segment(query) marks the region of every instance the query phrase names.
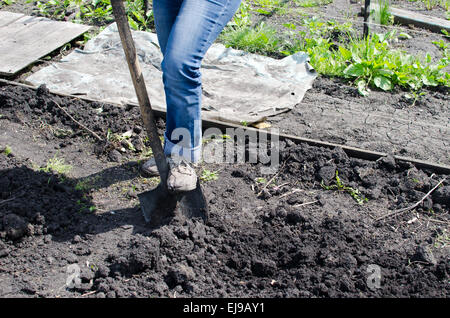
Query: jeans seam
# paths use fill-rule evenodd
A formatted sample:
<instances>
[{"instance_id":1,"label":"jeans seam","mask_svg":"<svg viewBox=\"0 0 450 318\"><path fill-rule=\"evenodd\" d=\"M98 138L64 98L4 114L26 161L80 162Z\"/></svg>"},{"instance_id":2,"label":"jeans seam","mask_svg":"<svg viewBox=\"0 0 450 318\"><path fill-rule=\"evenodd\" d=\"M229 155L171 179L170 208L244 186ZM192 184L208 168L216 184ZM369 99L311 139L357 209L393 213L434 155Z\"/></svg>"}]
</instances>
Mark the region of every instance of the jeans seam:
<instances>
[{"instance_id":1,"label":"jeans seam","mask_svg":"<svg viewBox=\"0 0 450 318\"><path fill-rule=\"evenodd\" d=\"M221 21L221 19L225 13L229 4L231 0L227 0L227 1L224 5L222 10L218 16L218 18L217 20L209 31L208 37L206 42L202 44L202 49L201 47L202 51L208 42L209 43L211 39L212 34L214 34L214 32L213 32L218 25L220 25L217 21ZM205 53L204 55L207 53L205 52L203 53Z\"/></svg>"}]
</instances>

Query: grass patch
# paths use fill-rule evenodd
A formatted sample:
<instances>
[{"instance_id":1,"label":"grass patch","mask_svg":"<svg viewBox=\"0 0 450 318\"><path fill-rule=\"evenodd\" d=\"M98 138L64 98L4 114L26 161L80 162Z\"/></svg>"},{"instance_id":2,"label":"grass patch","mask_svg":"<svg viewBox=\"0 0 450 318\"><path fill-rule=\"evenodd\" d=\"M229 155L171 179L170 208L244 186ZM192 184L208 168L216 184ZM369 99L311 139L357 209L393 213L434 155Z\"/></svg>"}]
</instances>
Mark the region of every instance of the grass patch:
<instances>
[{"instance_id":1,"label":"grass patch","mask_svg":"<svg viewBox=\"0 0 450 318\"><path fill-rule=\"evenodd\" d=\"M280 40L275 29L268 26L264 23L262 23L255 27L246 26L234 28L234 27L221 34L220 39L223 42L228 46L238 49L253 53L259 53L269 55L279 53L280 49Z\"/></svg>"},{"instance_id":2,"label":"grass patch","mask_svg":"<svg viewBox=\"0 0 450 318\"><path fill-rule=\"evenodd\" d=\"M98 208L94 205L91 205L85 202L85 200L77 200L78 210L79 213L94 213L96 212Z\"/></svg>"},{"instance_id":3,"label":"grass patch","mask_svg":"<svg viewBox=\"0 0 450 318\"><path fill-rule=\"evenodd\" d=\"M448 0L421 0L421 1L425 6L427 10L431 10L435 8L440 7L448 12L450 8L450 1Z\"/></svg>"},{"instance_id":4,"label":"grass patch","mask_svg":"<svg viewBox=\"0 0 450 318\"><path fill-rule=\"evenodd\" d=\"M297 5L304 8L315 7L319 6L323 6L329 4L333 2L333 0L294 0L293 2Z\"/></svg>"},{"instance_id":5,"label":"grass patch","mask_svg":"<svg viewBox=\"0 0 450 318\"><path fill-rule=\"evenodd\" d=\"M267 179L263 177L259 177L255 179L255 182L260 184L264 184L267 183Z\"/></svg>"},{"instance_id":6,"label":"grass patch","mask_svg":"<svg viewBox=\"0 0 450 318\"><path fill-rule=\"evenodd\" d=\"M75 189L79 191L84 192L88 191L96 187L97 186L99 186L95 184L100 180L100 176L97 176L93 177L88 177L82 180L79 180L75 185Z\"/></svg>"},{"instance_id":7,"label":"grass patch","mask_svg":"<svg viewBox=\"0 0 450 318\"><path fill-rule=\"evenodd\" d=\"M434 247L437 248L448 248L450 245L450 234L444 229L442 233L437 235L434 242Z\"/></svg>"},{"instance_id":8,"label":"grass patch","mask_svg":"<svg viewBox=\"0 0 450 318\"><path fill-rule=\"evenodd\" d=\"M38 170L49 173L56 173L61 175L65 175L69 173L72 169L73 167L70 165L65 164L65 162L64 158L58 158L56 154L54 157L48 160L46 166Z\"/></svg>"},{"instance_id":9,"label":"grass patch","mask_svg":"<svg viewBox=\"0 0 450 318\"><path fill-rule=\"evenodd\" d=\"M378 8L377 10L372 10L371 14L374 18L376 22L377 23L383 25L391 25L394 23L394 19L393 15L390 14L390 0L377 0Z\"/></svg>"}]
</instances>

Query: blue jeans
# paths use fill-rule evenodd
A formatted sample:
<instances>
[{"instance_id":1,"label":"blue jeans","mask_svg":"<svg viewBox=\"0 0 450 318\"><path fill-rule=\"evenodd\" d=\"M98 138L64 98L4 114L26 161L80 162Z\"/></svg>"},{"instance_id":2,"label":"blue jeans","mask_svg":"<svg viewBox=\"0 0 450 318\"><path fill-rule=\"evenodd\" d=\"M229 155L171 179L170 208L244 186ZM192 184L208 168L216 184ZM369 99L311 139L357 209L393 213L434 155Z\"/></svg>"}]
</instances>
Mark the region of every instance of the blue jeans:
<instances>
[{"instance_id":1,"label":"blue jeans","mask_svg":"<svg viewBox=\"0 0 450 318\"><path fill-rule=\"evenodd\" d=\"M178 154L192 162L198 162L201 158L202 149L201 106L202 90L200 66L204 55L239 7L241 0L153 0L153 11L158 39L163 56L162 68L167 110L164 150L166 155Z\"/></svg>"}]
</instances>

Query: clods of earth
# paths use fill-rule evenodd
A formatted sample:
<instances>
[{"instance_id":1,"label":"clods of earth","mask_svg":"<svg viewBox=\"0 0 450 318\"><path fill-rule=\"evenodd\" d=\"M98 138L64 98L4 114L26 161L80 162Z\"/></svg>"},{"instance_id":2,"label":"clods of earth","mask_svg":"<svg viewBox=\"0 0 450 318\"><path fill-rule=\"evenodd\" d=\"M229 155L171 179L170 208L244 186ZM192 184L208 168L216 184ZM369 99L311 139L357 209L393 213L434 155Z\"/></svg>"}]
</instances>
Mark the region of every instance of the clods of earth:
<instances>
[{"instance_id":1,"label":"clods of earth","mask_svg":"<svg viewBox=\"0 0 450 318\"><path fill-rule=\"evenodd\" d=\"M210 209L209 221L176 217L161 226L151 227L145 224L136 195L156 185L158 181L141 174L140 165L150 154L137 107L121 107L53 95L44 86L36 90L3 84L0 88L0 283L0 297L450 297L449 275L450 271L449 236L450 181L446 175L419 169L412 164L387 157L374 161L351 158L341 148L329 149L283 141L279 145L280 169L268 176L261 174L262 163L203 163L197 167L199 175L209 172L202 184ZM210 139L205 144L223 143L233 146L233 141L225 138ZM165 122L160 118L158 125L162 134Z\"/></svg>"}]
</instances>

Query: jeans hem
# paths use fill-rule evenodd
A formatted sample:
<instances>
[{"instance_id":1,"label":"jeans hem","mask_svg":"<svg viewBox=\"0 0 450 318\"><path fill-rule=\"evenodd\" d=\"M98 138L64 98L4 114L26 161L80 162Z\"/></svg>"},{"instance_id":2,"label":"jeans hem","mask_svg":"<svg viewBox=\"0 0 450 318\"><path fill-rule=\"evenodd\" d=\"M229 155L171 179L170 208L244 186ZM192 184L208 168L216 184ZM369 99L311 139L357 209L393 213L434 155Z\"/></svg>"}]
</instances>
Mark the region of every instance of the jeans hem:
<instances>
[{"instance_id":1,"label":"jeans hem","mask_svg":"<svg viewBox=\"0 0 450 318\"><path fill-rule=\"evenodd\" d=\"M200 162L202 155L202 146L201 144L195 147L183 147L176 144L172 142L168 139L166 133L164 136L165 141L164 142L164 154L167 156L176 155L181 157L193 163L197 163Z\"/></svg>"}]
</instances>

